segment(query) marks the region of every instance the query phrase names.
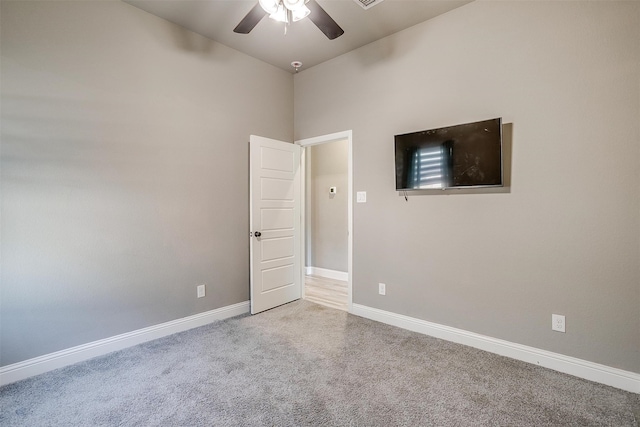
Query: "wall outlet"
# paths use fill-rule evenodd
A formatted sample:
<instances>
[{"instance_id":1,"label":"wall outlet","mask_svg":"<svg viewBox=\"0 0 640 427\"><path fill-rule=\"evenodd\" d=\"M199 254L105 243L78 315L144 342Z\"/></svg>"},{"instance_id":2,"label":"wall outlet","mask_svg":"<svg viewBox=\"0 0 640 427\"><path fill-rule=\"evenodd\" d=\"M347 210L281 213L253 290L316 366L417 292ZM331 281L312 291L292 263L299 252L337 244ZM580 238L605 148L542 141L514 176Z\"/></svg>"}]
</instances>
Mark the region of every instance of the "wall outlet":
<instances>
[{"instance_id":1,"label":"wall outlet","mask_svg":"<svg viewBox=\"0 0 640 427\"><path fill-rule=\"evenodd\" d=\"M556 314L552 314L552 330L560 332L565 333L565 316L563 315Z\"/></svg>"},{"instance_id":2,"label":"wall outlet","mask_svg":"<svg viewBox=\"0 0 640 427\"><path fill-rule=\"evenodd\" d=\"M386 285L383 283L379 283L379 295L386 295Z\"/></svg>"},{"instance_id":3,"label":"wall outlet","mask_svg":"<svg viewBox=\"0 0 640 427\"><path fill-rule=\"evenodd\" d=\"M197 288L197 298L200 298L205 297L205 285L198 285Z\"/></svg>"}]
</instances>

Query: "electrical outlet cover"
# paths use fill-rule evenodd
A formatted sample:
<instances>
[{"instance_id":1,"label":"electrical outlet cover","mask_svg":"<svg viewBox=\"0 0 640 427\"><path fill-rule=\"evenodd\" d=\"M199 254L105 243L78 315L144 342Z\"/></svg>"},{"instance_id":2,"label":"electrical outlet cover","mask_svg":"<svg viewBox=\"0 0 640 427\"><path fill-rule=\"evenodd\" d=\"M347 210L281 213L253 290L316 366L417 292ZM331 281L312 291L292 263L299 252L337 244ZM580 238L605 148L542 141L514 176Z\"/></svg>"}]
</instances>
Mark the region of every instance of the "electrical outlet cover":
<instances>
[{"instance_id":1,"label":"electrical outlet cover","mask_svg":"<svg viewBox=\"0 0 640 427\"><path fill-rule=\"evenodd\" d=\"M386 285L383 283L379 283L379 294L382 295L386 295Z\"/></svg>"},{"instance_id":2,"label":"electrical outlet cover","mask_svg":"<svg viewBox=\"0 0 640 427\"><path fill-rule=\"evenodd\" d=\"M205 285L201 285L197 286L197 298L201 298L205 296Z\"/></svg>"},{"instance_id":3,"label":"electrical outlet cover","mask_svg":"<svg viewBox=\"0 0 640 427\"><path fill-rule=\"evenodd\" d=\"M565 333L565 316L563 315L556 314L552 314L552 330Z\"/></svg>"}]
</instances>

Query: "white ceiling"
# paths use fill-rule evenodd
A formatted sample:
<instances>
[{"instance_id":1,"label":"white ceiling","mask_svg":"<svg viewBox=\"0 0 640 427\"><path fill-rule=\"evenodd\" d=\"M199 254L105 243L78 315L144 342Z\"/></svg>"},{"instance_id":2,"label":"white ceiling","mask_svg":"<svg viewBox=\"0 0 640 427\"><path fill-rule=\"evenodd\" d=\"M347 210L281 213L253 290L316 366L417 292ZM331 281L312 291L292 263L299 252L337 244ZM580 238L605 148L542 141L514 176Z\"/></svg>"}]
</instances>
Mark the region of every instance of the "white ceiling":
<instances>
[{"instance_id":1,"label":"white ceiling","mask_svg":"<svg viewBox=\"0 0 640 427\"><path fill-rule=\"evenodd\" d=\"M385 0L367 10L363 9L355 0L316 0L346 33L334 40L330 40L308 19L293 23L289 27L288 34L284 36L284 24L272 20L266 17L248 34L235 34L233 29L259 0L122 0L132 5L187 29L285 70L293 72L291 61L303 61L303 70L444 13L468 3L473 0Z\"/></svg>"}]
</instances>

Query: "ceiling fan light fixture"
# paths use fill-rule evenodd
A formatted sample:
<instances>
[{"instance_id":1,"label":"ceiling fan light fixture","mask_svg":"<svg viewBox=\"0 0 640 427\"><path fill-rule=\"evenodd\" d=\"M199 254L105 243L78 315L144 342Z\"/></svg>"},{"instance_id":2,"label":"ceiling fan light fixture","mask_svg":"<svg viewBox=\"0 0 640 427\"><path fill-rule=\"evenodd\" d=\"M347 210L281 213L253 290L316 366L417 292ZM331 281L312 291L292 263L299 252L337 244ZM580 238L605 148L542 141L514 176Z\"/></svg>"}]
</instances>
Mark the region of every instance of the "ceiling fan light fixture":
<instances>
[{"instance_id":1,"label":"ceiling fan light fixture","mask_svg":"<svg viewBox=\"0 0 640 427\"><path fill-rule=\"evenodd\" d=\"M292 22L296 22L307 17L310 13L310 11L307 6L303 5L302 8L297 9L292 11Z\"/></svg>"},{"instance_id":2,"label":"ceiling fan light fixture","mask_svg":"<svg viewBox=\"0 0 640 427\"><path fill-rule=\"evenodd\" d=\"M285 23L284 28L285 36L290 23L301 20L307 17L329 40L333 40L342 35L344 31L327 13L315 0L259 0L234 29L234 32L240 34L249 34L256 25L267 15L272 19ZM383 1L381 0L370 0L373 1Z\"/></svg>"},{"instance_id":3,"label":"ceiling fan light fixture","mask_svg":"<svg viewBox=\"0 0 640 427\"><path fill-rule=\"evenodd\" d=\"M282 0L286 8L292 11L295 11L300 10L304 8L306 9L305 2L307 1L303 0Z\"/></svg>"},{"instance_id":4,"label":"ceiling fan light fixture","mask_svg":"<svg viewBox=\"0 0 640 427\"><path fill-rule=\"evenodd\" d=\"M288 15L288 11L281 2L277 8L276 12L272 13L271 13L269 17L274 20L280 22L287 23L289 22Z\"/></svg>"},{"instance_id":5,"label":"ceiling fan light fixture","mask_svg":"<svg viewBox=\"0 0 640 427\"><path fill-rule=\"evenodd\" d=\"M260 5L267 13L272 14L276 13L281 3L281 1L277 0L259 0Z\"/></svg>"}]
</instances>

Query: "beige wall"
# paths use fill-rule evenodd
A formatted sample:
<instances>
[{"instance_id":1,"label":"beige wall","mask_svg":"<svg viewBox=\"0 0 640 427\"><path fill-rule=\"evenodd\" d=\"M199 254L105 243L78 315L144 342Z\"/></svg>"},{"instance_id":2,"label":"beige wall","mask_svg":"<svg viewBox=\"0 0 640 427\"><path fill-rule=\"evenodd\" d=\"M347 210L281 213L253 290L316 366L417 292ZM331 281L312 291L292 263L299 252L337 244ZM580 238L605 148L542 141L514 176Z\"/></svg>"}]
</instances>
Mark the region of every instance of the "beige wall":
<instances>
[{"instance_id":1,"label":"beige wall","mask_svg":"<svg viewBox=\"0 0 640 427\"><path fill-rule=\"evenodd\" d=\"M249 299L248 194L248 140L251 133L282 140L293 140L293 91L292 75L190 32L119 1L17 1L1 1L2 153L2 226L1 365L5 365L66 348L244 301ZM207 284L207 297L196 300L196 284Z\"/></svg>"},{"instance_id":2,"label":"beige wall","mask_svg":"<svg viewBox=\"0 0 640 427\"><path fill-rule=\"evenodd\" d=\"M367 204L354 204L353 296L357 303L640 373L640 44L640 2L492 2L478 1L295 75L295 138L302 139L347 129L353 129L354 191L367 191ZM512 168L510 192L499 194L416 195L407 202L394 191L393 135L499 116L512 125ZM551 313L565 314L568 331L564 334L551 331ZM377 295L377 282L387 283L387 296Z\"/></svg>"},{"instance_id":3,"label":"beige wall","mask_svg":"<svg viewBox=\"0 0 640 427\"><path fill-rule=\"evenodd\" d=\"M308 202L306 211L307 221L308 247L306 265L314 267L344 272L348 271L348 170L348 141L344 140L312 146L306 149L307 157L307 166L309 183L307 196ZM329 195L329 187L337 187L336 195Z\"/></svg>"}]
</instances>

